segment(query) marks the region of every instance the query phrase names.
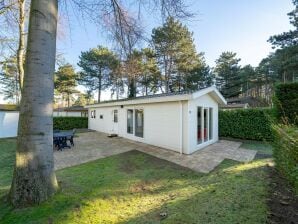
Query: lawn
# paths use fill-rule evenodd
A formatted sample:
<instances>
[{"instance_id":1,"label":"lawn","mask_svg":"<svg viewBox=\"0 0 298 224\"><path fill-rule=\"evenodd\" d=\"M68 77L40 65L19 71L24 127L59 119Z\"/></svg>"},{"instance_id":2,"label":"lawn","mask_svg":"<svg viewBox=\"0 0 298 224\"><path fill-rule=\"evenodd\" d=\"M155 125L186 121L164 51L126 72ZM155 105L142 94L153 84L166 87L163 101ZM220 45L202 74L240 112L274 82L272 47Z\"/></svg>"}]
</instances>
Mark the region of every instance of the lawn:
<instances>
[{"instance_id":1,"label":"lawn","mask_svg":"<svg viewBox=\"0 0 298 224\"><path fill-rule=\"evenodd\" d=\"M12 174L15 145L15 140L11 139L0 140L0 198L0 224L37 223L89 223L205 223L242 223L266 223L267 209L266 202L268 187L266 165L269 160L263 159L244 164L229 160L225 160L217 169L208 174L200 174L190 170L137 151L133 151L60 170L56 172L60 187L59 192L47 202L35 207L17 210L13 210L4 200L4 195L8 193ZM165 214L163 218L160 213Z\"/></svg>"},{"instance_id":2,"label":"lawn","mask_svg":"<svg viewBox=\"0 0 298 224\"><path fill-rule=\"evenodd\" d=\"M249 149L253 150L257 150L258 152L258 154L272 156L272 152L273 148L272 147L269 143L265 143L256 141L250 141L246 140L241 146L241 148Z\"/></svg>"}]
</instances>

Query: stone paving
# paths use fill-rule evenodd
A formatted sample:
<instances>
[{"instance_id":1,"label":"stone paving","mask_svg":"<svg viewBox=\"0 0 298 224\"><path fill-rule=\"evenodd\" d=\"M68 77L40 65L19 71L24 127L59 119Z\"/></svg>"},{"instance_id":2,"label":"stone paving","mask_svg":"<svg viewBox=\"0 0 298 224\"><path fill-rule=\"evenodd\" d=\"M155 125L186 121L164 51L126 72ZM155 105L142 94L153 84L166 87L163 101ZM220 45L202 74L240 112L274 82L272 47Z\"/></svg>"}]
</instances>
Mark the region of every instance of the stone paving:
<instances>
[{"instance_id":1,"label":"stone paving","mask_svg":"<svg viewBox=\"0 0 298 224\"><path fill-rule=\"evenodd\" d=\"M151 155L180 165L202 173L209 173L225 159L230 159L242 162L248 162L254 159L257 151L240 148L241 143L232 141L221 140L199 151L189 155L180 154L176 152L158 147L128 140L123 138L115 137L117 138L108 138L107 134L98 132L88 132L79 134L79 137L75 138L75 147L61 151L55 151L54 155L55 163L55 169L60 169L98 159L103 158L132 150L137 150Z\"/></svg>"}]
</instances>

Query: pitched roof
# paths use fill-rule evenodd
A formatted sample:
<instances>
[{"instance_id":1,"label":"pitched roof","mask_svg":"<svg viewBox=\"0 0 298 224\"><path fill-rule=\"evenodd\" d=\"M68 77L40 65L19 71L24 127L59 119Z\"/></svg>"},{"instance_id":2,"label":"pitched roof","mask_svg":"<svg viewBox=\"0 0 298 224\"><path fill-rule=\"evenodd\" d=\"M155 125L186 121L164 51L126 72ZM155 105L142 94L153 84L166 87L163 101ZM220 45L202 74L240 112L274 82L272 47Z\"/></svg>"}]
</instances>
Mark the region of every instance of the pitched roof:
<instances>
[{"instance_id":1,"label":"pitched roof","mask_svg":"<svg viewBox=\"0 0 298 224\"><path fill-rule=\"evenodd\" d=\"M128 98L117 100L113 100L105 101L95 104L85 106L85 108L104 107L122 105L144 104L148 103L167 102L175 101L188 100L199 97L206 94L210 94L219 104L226 104L226 102L224 98L214 86L210 87L209 87L201 89L197 91L187 91L183 92L167 93L142 96L132 98Z\"/></svg>"}]
</instances>

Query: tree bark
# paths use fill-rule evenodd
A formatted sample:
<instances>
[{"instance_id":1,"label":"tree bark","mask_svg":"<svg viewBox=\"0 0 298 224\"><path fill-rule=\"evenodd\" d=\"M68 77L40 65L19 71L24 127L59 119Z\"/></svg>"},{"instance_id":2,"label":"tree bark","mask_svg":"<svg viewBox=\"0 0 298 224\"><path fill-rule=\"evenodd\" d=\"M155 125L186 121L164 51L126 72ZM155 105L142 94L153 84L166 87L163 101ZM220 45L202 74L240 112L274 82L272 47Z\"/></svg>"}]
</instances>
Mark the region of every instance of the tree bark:
<instances>
[{"instance_id":1,"label":"tree bark","mask_svg":"<svg viewBox=\"0 0 298 224\"><path fill-rule=\"evenodd\" d=\"M57 190L58 186L54 170L53 149L53 121L52 117L53 109L53 98L54 86L53 77L55 66L56 39L58 0L31 0L31 6L29 24L29 31L25 64L25 71L23 93L21 101L16 154L16 161L10 193L10 200L15 207L23 207L37 204L48 199Z\"/></svg>"},{"instance_id":2,"label":"tree bark","mask_svg":"<svg viewBox=\"0 0 298 224\"><path fill-rule=\"evenodd\" d=\"M17 65L19 76L19 84L21 92L23 88L24 70L24 58L25 40L25 0L18 0L19 8L19 19L18 23L19 29L19 41L17 53Z\"/></svg>"}]
</instances>

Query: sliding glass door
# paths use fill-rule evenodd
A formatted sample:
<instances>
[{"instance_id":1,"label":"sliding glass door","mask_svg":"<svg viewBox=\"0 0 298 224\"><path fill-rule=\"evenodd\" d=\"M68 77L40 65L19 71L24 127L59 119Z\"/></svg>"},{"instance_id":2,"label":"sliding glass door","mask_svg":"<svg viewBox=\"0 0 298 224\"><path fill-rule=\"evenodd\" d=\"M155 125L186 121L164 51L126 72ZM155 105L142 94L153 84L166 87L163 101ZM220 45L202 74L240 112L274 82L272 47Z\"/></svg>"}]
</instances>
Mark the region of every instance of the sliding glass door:
<instances>
[{"instance_id":1,"label":"sliding glass door","mask_svg":"<svg viewBox=\"0 0 298 224\"><path fill-rule=\"evenodd\" d=\"M205 107L197 107L197 144L199 144L212 140L213 136L213 108Z\"/></svg>"},{"instance_id":2,"label":"sliding glass door","mask_svg":"<svg viewBox=\"0 0 298 224\"><path fill-rule=\"evenodd\" d=\"M127 133L129 134L133 134L137 137L139 137L143 138L144 136L144 110L142 109L128 109L127 112Z\"/></svg>"}]
</instances>

